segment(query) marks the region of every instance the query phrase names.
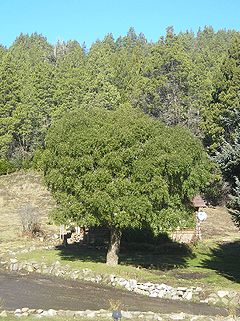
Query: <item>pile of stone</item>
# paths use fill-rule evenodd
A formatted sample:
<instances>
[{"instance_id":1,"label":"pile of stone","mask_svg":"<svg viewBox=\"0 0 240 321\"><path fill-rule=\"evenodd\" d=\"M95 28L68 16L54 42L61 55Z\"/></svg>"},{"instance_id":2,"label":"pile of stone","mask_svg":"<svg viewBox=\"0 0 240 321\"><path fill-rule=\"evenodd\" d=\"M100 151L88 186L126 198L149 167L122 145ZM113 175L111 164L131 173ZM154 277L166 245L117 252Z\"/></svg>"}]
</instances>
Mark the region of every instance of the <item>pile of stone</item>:
<instances>
[{"instance_id":1,"label":"pile of stone","mask_svg":"<svg viewBox=\"0 0 240 321\"><path fill-rule=\"evenodd\" d=\"M175 300L203 302L215 305L226 306L238 306L240 303L240 294L236 291L219 291L212 293L205 293L201 287L173 287L164 283L158 284L149 282L143 283L133 279L127 279L119 277L115 275L97 274L90 269L71 269L69 265L62 265L57 261L48 265L44 262L26 261L19 262L16 258L10 258L10 260L2 261L0 263L5 266L6 269L13 271L19 271L23 270L30 273L33 272L62 277L75 280L81 280L121 287L133 292L155 298L162 298Z\"/></svg>"},{"instance_id":2,"label":"pile of stone","mask_svg":"<svg viewBox=\"0 0 240 321\"><path fill-rule=\"evenodd\" d=\"M95 311L89 310L81 311L59 310L50 309L46 310L40 309L32 309L26 307L20 308L13 311L5 311L0 312L0 318L8 318L9 316L22 317L34 316L38 318L48 317L49 318L58 316L64 318L75 318L73 319L82 318L89 318L99 320L102 318L112 320L112 312L108 310L103 310L103 309ZM149 312L131 311L121 311L123 319L132 319L162 321L184 320L187 321L240 321L240 318L233 317L209 316L210 317L200 315L196 316L186 314L181 312L182 313L161 314L148 311Z\"/></svg>"},{"instance_id":3,"label":"pile of stone","mask_svg":"<svg viewBox=\"0 0 240 321\"><path fill-rule=\"evenodd\" d=\"M114 275L107 276L99 275L94 274L92 270L88 269L78 269L72 270L67 266L63 266L57 261L50 265L44 263L40 263L32 261L28 261L20 262L16 259L10 259L10 263L8 267L11 271L17 271L24 270L30 272L34 272L53 275L56 276L61 276L76 280L79 279L96 283L105 283L109 284L113 286L117 286L124 287L126 290L151 297L155 297L171 299L176 300L185 300L189 301L193 299L197 300L199 296L203 289L199 287L179 287L175 288L165 284L155 284L150 282L144 283L140 283L133 279L128 280L123 278L118 277Z\"/></svg>"},{"instance_id":4,"label":"pile of stone","mask_svg":"<svg viewBox=\"0 0 240 321\"><path fill-rule=\"evenodd\" d=\"M123 278L120 278L116 276L112 275L111 277L111 284L114 286L118 285L124 287L128 290L139 294L146 295L150 297L155 297L171 299L176 300L186 300L190 301L194 298L197 299L202 291L202 287L179 287L175 288L170 286L163 283L161 284L157 284L149 282L145 283L139 283L134 279L127 280Z\"/></svg>"},{"instance_id":5,"label":"pile of stone","mask_svg":"<svg viewBox=\"0 0 240 321\"><path fill-rule=\"evenodd\" d=\"M211 293L206 299L201 302L204 302L209 304L218 305L232 307L240 305L240 295L238 292L231 290L220 290L215 293Z\"/></svg>"}]
</instances>

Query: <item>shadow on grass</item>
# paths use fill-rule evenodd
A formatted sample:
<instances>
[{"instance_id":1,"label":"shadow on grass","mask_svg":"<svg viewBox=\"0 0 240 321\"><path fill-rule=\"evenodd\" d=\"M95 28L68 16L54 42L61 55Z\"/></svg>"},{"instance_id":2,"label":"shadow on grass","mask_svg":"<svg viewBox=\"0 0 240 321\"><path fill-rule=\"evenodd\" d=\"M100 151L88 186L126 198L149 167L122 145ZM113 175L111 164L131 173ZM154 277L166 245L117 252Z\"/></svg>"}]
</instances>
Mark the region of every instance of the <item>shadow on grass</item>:
<instances>
[{"instance_id":1,"label":"shadow on grass","mask_svg":"<svg viewBox=\"0 0 240 321\"><path fill-rule=\"evenodd\" d=\"M186 245L171 241L169 238L163 242L159 244L124 242L123 240L121 247L119 258L120 264L150 269L163 270L168 270L180 267L185 267L187 264L187 259L190 257L194 257L190 247ZM60 246L56 247L62 259L70 261L80 260L84 262L95 262L106 263L107 246L98 246L75 243L74 244L70 244L66 247Z\"/></svg>"},{"instance_id":2,"label":"shadow on grass","mask_svg":"<svg viewBox=\"0 0 240 321\"><path fill-rule=\"evenodd\" d=\"M80 260L84 262L95 262L104 263L106 257L107 251L104 247L96 246L89 246L85 244L75 243L71 244L69 244L66 248L62 245L56 246L56 248L59 252L59 254L63 260L71 261Z\"/></svg>"},{"instance_id":3,"label":"shadow on grass","mask_svg":"<svg viewBox=\"0 0 240 321\"><path fill-rule=\"evenodd\" d=\"M220 244L215 248L211 250L210 258L203 261L202 265L206 268L214 270L221 275L230 280L235 282L240 283L240 241L234 241L236 242L231 242Z\"/></svg>"}]
</instances>

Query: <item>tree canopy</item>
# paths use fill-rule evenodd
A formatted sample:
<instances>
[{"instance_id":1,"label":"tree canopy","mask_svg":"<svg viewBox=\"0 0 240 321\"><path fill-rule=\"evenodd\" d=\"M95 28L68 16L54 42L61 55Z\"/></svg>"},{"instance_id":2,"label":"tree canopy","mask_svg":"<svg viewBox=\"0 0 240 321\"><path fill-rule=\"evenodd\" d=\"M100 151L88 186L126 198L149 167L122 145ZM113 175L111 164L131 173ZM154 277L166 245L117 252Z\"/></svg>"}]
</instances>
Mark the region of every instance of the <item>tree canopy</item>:
<instances>
[{"instance_id":1,"label":"tree canopy","mask_svg":"<svg viewBox=\"0 0 240 321\"><path fill-rule=\"evenodd\" d=\"M47 135L46 142L46 148L43 159L46 182L56 198L59 206L55 214L55 219L63 223L75 222L80 225L94 226L98 225L107 226L113 232L128 227L136 228L149 227L157 234L161 231L168 231L179 226L187 226L191 220L190 201L193 196L202 189L210 179L211 164L200 142L186 130L180 127L171 128L163 125L157 120L150 117L135 109L125 105L115 111L110 111L100 108L82 108L68 113L61 119L53 123Z\"/></svg>"}]
</instances>

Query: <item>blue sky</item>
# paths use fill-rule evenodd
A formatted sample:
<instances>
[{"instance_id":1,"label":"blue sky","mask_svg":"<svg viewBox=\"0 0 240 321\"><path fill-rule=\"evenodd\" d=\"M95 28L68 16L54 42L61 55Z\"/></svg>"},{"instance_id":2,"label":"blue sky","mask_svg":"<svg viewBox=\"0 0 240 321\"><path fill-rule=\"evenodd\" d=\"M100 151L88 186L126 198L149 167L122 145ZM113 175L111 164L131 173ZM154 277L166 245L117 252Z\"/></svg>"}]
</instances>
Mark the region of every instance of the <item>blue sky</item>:
<instances>
[{"instance_id":1,"label":"blue sky","mask_svg":"<svg viewBox=\"0 0 240 321\"><path fill-rule=\"evenodd\" d=\"M58 40L68 40L73 39L82 43L85 41L88 47L97 39L101 39L108 33L112 32L115 38L121 35L125 35L130 27L134 27L137 33L143 32L148 40L157 41L159 37L165 34L166 27L172 25L176 32L183 31L190 29L196 32L198 28L207 25L212 25L214 30L225 29L231 29L240 30L240 0L146 0L39 0L0 0L0 43L8 47L20 33L28 33L37 32L46 36L49 42L54 43Z\"/></svg>"}]
</instances>

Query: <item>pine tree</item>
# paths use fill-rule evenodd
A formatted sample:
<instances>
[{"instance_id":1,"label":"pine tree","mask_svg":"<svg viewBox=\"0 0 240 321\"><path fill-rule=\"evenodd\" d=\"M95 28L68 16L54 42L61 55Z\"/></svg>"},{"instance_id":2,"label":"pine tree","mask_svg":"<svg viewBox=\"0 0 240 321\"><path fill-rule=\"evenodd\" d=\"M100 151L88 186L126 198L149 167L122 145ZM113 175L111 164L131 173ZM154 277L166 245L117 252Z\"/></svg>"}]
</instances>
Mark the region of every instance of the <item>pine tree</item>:
<instances>
[{"instance_id":1,"label":"pine tree","mask_svg":"<svg viewBox=\"0 0 240 321\"><path fill-rule=\"evenodd\" d=\"M240 112L240 100L239 96L240 80L240 36L234 38L234 40L228 52L228 54L222 65L218 77L215 82L215 89L213 93L213 101L205 111L205 142L210 148L213 153L218 150L223 142L228 142L231 144L234 140L236 136L238 128Z\"/></svg>"}]
</instances>

